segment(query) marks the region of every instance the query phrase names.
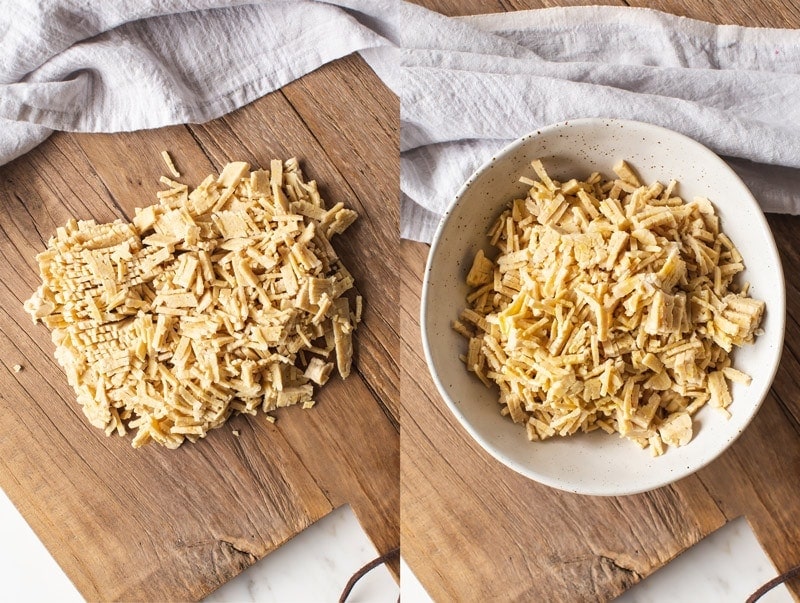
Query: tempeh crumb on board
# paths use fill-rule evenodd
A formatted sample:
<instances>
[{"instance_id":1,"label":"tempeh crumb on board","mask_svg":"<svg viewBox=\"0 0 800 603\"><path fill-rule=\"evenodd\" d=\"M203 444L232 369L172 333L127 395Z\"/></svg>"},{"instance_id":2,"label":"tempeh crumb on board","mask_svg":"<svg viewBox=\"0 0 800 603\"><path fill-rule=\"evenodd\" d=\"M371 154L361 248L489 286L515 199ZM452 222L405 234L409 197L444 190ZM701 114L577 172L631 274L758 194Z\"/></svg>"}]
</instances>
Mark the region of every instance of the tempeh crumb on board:
<instances>
[{"instance_id":1,"label":"tempeh crumb on board","mask_svg":"<svg viewBox=\"0 0 800 603\"><path fill-rule=\"evenodd\" d=\"M109 434L136 430L131 444L136 448L152 441L174 449L186 440L196 441L237 413L255 414L297 404L307 409L314 405L315 386L323 385L335 369L343 379L351 372L353 332L360 321L362 300L353 290L354 280L329 241L352 224L358 215L340 202L328 208L313 180L306 181L296 159L270 161L269 170L253 169L245 162L229 162L219 175L210 175L195 188L167 177L159 179L168 189L157 192L158 203L136 210L132 222L97 223L72 219L50 239L47 249L37 256L43 283L24 306L34 319L50 327L58 359L89 421ZM180 176L166 150L162 155L173 177Z\"/></svg>"}]
</instances>

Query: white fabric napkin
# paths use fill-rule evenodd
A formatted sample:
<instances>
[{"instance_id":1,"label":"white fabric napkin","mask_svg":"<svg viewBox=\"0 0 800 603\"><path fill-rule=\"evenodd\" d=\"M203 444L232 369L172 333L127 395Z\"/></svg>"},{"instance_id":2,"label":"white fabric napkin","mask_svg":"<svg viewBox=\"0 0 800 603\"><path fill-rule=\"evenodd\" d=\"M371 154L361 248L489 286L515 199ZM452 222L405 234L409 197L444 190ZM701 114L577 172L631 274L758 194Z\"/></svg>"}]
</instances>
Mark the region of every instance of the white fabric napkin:
<instances>
[{"instance_id":1,"label":"white fabric napkin","mask_svg":"<svg viewBox=\"0 0 800 603\"><path fill-rule=\"evenodd\" d=\"M10 161L43 141L54 130L113 132L208 120L233 110L341 56L358 51L382 79L401 97L401 235L430 241L441 214L468 175L507 142L544 125L578 117L624 117L658 124L691 136L723 155L748 183L766 211L800 213L800 200L793 193L800 188L800 77L800 31L710 25L646 9L603 7L559 8L453 19L398 0L116 0L96 4L69 0L13 1L0 14L0 164Z\"/></svg>"},{"instance_id":2,"label":"white fabric napkin","mask_svg":"<svg viewBox=\"0 0 800 603\"><path fill-rule=\"evenodd\" d=\"M91 132L114 132L209 120L236 109L330 61L358 50L390 43L355 19L356 13L323 2L266 0L113 0L92 3L75 0L13 0L0 14L0 165L31 149L55 130Z\"/></svg>"},{"instance_id":3,"label":"white fabric napkin","mask_svg":"<svg viewBox=\"0 0 800 603\"><path fill-rule=\"evenodd\" d=\"M800 31L713 25L646 9L599 6L549 9L463 18L460 41L447 40L447 47L421 46L404 53L401 159L403 202L402 237L430 241L441 215L467 176L512 140L548 124L581 117L619 117L654 123L688 135L722 155L747 183L765 211L800 214L800 52Z\"/></svg>"}]
</instances>

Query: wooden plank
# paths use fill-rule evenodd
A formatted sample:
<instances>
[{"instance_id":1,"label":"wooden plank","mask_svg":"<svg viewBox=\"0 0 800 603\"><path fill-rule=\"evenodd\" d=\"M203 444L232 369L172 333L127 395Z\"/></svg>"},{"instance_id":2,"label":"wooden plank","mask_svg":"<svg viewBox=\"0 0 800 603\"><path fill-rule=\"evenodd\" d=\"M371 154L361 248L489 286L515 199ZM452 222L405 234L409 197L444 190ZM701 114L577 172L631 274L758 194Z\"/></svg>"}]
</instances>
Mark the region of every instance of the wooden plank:
<instances>
[{"instance_id":1,"label":"wooden plank","mask_svg":"<svg viewBox=\"0 0 800 603\"><path fill-rule=\"evenodd\" d=\"M107 438L87 423L62 372L53 359L49 334L43 326L34 327L20 306L38 284L35 256L55 228L73 216L104 221L130 217L134 207L154 203L158 177L166 172L159 151L169 149L186 181L196 183L229 160L244 159L263 166L271 157L299 156L307 172L319 179L325 192L362 212L358 225L334 243L367 297L363 328L356 333L357 367L366 362L392 367L399 339L379 298L373 309L370 298L392 282L372 283L363 259L366 244L374 260L390 273L394 256L371 244L397 214L383 211L383 202L397 193L396 171L370 182L373 194L364 195L359 167L334 163L324 149L335 135L309 115L303 116L278 92L210 124L110 135L56 134L43 145L0 170L0 352L0 484L84 596L90 600L180 600L201 598L338 505L349 504L380 551L398 546L398 428L390 408L396 408L396 387L386 370L358 370L346 381L333 378L317 397L318 405L310 412L298 408L280 409L275 426L260 417L237 417L199 443L171 451L152 446L133 451L128 438ZM332 95L310 83L305 94L316 93L322 105L361 103L361 113L371 117L360 138L340 143L344 154L371 137L379 166L397 162L396 145L383 127L376 131L371 124L396 119L389 94L374 92L383 86L368 69L359 82L353 80L355 66L338 62L319 69L328 83L343 77L349 84Z\"/></svg>"},{"instance_id":2,"label":"wooden plank","mask_svg":"<svg viewBox=\"0 0 800 603\"><path fill-rule=\"evenodd\" d=\"M767 0L754 0L745 4L729 0L712 0L704 2L694 2L690 0L656 0L652 1L634 0L627 0L630 6L646 7L713 23L739 25L753 27L791 28L800 26L800 7L792 3L774 2Z\"/></svg>"},{"instance_id":3,"label":"wooden plank","mask_svg":"<svg viewBox=\"0 0 800 603\"><path fill-rule=\"evenodd\" d=\"M402 334L403 338L401 387L403 407L403 434L401 456L402 510L401 534L404 557L435 600L460 600L474 592L483 599L524 600L604 600L615 596L724 523L726 519L699 479L689 478L672 487L632 497L606 498L571 495L535 483L499 464L473 442L448 410L425 371L418 326L419 294L411 285L403 290ZM408 269L402 280L412 282L412 274L422 274L427 246L408 242L403 245ZM481 547L467 545L480 541Z\"/></svg>"},{"instance_id":4,"label":"wooden plank","mask_svg":"<svg viewBox=\"0 0 800 603\"><path fill-rule=\"evenodd\" d=\"M401 390L403 435L401 453L402 512L401 533L404 557L435 600L473 599L594 601L610 599L731 519L745 514L760 542L780 571L799 563L800 527L795 519L800 511L794 477L800 474L800 291L791 277L787 283L787 329L784 355L775 383L756 419L729 451L700 472L673 485L644 495L604 499L564 494L521 478L486 455L456 422L426 374L419 333L419 298L428 246L405 241L401 297ZM779 27L800 27L800 12L797 7L756 2L743 6L719 0L703 3L675 0L652 2L627 2L712 22ZM800 217L772 216L768 217L779 247L786 276L800 272ZM456 2L448 0L427 0L419 3L449 14L471 14L575 3L512 0ZM800 596L800 579L788 583L795 596Z\"/></svg>"}]
</instances>

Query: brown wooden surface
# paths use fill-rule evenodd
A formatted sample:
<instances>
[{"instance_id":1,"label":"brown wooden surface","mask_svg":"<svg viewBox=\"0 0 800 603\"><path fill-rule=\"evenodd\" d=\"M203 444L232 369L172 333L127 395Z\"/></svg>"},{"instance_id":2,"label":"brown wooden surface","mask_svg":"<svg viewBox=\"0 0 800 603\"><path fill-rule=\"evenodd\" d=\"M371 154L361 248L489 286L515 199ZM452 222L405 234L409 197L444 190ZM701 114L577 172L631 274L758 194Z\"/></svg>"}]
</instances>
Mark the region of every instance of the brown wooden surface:
<instances>
[{"instance_id":1,"label":"brown wooden surface","mask_svg":"<svg viewBox=\"0 0 800 603\"><path fill-rule=\"evenodd\" d=\"M427 374L419 334L419 299L428 245L403 241L403 271L401 275L401 537L404 559L436 601L600 601L614 597L733 518L744 515L779 571L800 563L800 499L797 486L800 472L800 300L795 274L800 273L800 217L774 216L768 217L779 246L787 279L787 332L783 358L774 386L754 421L730 450L701 472L668 487L631 497L599 498L566 494L535 483L504 467L479 448L452 416ZM695 2L675 0L626 4L646 6L713 22L780 27L800 27L800 10L778 3ZM471 14L576 3L505 0L424 0L419 3L448 14ZM795 596L800 595L800 579L788 584Z\"/></svg>"},{"instance_id":2,"label":"brown wooden surface","mask_svg":"<svg viewBox=\"0 0 800 603\"><path fill-rule=\"evenodd\" d=\"M200 598L336 507L348 503L381 553L398 546L399 484L398 374L395 361L398 347L396 246L398 214L397 101L360 58L350 57L324 67L230 115L209 123L122 134L96 135L57 134L30 153L0 169L0 484L82 594L89 600L183 600ZM71 217L103 221L132 217L134 207L154 203L159 176L166 173L159 152L169 149L186 183L196 183L232 159L267 167L271 158L298 157L307 176L317 179L327 200L340 200L361 214L355 225L334 242L365 299L364 321L357 331L355 371L345 382L335 377L321 390L314 410L282 409L274 426L260 417L237 417L199 443L171 451L153 445L134 451L128 438L108 438L87 423L62 372L53 359L53 346L44 326L33 326L21 307L39 283L35 257L58 226ZM17 374L11 368L18 363L25 368Z\"/></svg>"}]
</instances>

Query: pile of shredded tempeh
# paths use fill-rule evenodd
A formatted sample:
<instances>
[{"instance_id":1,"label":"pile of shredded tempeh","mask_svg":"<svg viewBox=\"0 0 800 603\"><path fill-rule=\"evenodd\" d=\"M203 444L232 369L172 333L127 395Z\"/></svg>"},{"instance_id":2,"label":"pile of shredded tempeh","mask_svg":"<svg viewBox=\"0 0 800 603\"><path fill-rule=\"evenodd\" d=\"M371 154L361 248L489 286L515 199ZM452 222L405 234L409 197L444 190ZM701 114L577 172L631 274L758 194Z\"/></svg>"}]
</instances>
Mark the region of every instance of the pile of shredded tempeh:
<instances>
[{"instance_id":1,"label":"pile of shredded tempeh","mask_svg":"<svg viewBox=\"0 0 800 603\"><path fill-rule=\"evenodd\" d=\"M625 161L614 167L619 178L606 181L596 172L584 182L573 179L563 183L551 180L540 161L532 162L540 181L519 179L531 187L526 198L513 200L488 233L499 254L494 261L477 252L466 283L474 288L454 329L469 339L466 365L487 385L499 385L501 412L527 427L528 438L537 440L600 428L609 433L617 432L659 455L666 445L682 446L692 438L692 415L707 402L727 414L731 398L726 379L749 383L749 376L731 367L730 349L754 341L764 309L764 302L748 297L746 285L737 291L731 280L744 269L741 255L721 229L711 203L703 197L686 203L675 194L675 183L643 186Z\"/></svg>"},{"instance_id":2,"label":"pile of shredded tempeh","mask_svg":"<svg viewBox=\"0 0 800 603\"><path fill-rule=\"evenodd\" d=\"M169 189L158 193L159 203L137 210L133 223L116 222L108 224L72 220L49 241L48 249L37 256L43 283L24 308L51 329L57 359L64 368L89 421L109 434L135 428L134 448L152 440L174 449L186 439L194 442L225 422L232 413L254 413L300 403L306 408L313 405L313 384L324 385L333 369L332 354L341 377L349 375L352 353L351 334L361 316L361 297L356 295L353 312L344 293L351 289L354 281L330 244L330 237L347 229L357 215L339 203L327 210L314 181L305 182L296 159L271 161L270 170L253 170L244 162L229 163L218 177L211 175L195 189L163 177Z\"/></svg>"}]
</instances>

